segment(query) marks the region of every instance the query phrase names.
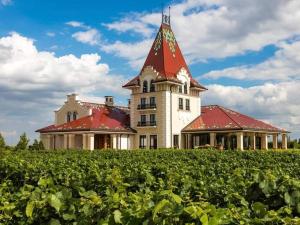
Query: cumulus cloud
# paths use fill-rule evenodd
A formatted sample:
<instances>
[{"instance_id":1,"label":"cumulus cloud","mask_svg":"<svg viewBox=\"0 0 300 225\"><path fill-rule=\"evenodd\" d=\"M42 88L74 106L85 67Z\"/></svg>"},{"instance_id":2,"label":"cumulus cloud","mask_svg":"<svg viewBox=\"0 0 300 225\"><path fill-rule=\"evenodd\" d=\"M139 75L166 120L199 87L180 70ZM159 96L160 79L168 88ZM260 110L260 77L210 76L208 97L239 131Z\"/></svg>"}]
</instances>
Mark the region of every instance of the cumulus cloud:
<instances>
[{"instance_id":1,"label":"cumulus cloud","mask_svg":"<svg viewBox=\"0 0 300 225\"><path fill-rule=\"evenodd\" d=\"M188 0L181 3L172 5L171 8L171 22L174 32L181 47L189 62L203 61L213 58L222 58L246 53L248 51L259 51L264 47L271 44L276 45L284 40L300 34L300 15L298 10L300 6L300 1L296 0L275 0L271 1L267 0L247 0L243 1L237 0ZM157 27L160 22L160 13L139 14L135 13L105 26L120 32L129 32L143 33L145 37L148 37L152 27ZM125 42L120 44L112 43L111 47L116 55L133 61L137 61L126 55L124 45L129 47L141 44L134 42L129 43ZM146 52L142 47L137 54L145 56ZM135 66L135 62L131 63Z\"/></svg>"},{"instance_id":2,"label":"cumulus cloud","mask_svg":"<svg viewBox=\"0 0 300 225\"><path fill-rule=\"evenodd\" d=\"M0 97L1 107L0 118L6 118L0 122L1 129L11 130L26 131L32 135L33 131L38 128L53 122L53 110L65 102L66 94L75 92L83 96L90 97L96 100L97 95L113 94L115 93L124 94L120 88L124 78L120 76L113 76L109 74L109 65L100 62L101 58L98 54L85 54L78 57L71 54L58 57L52 52L43 51L39 51L36 47L33 40L13 32L11 35L0 38Z\"/></svg>"},{"instance_id":3,"label":"cumulus cloud","mask_svg":"<svg viewBox=\"0 0 300 225\"><path fill-rule=\"evenodd\" d=\"M266 83L262 85L245 88L237 86L209 85L207 86L209 90L203 94L202 104L206 105L211 104L218 104L238 111L253 117L257 118L293 132L292 137L299 137L300 133L300 105L299 94L300 81L286 81L288 82L272 83Z\"/></svg>"},{"instance_id":4,"label":"cumulus cloud","mask_svg":"<svg viewBox=\"0 0 300 225\"><path fill-rule=\"evenodd\" d=\"M79 28L90 29L90 27L86 25L82 22L76 21L68 21L70 22L66 22L66 25L76 28Z\"/></svg>"},{"instance_id":5,"label":"cumulus cloud","mask_svg":"<svg viewBox=\"0 0 300 225\"><path fill-rule=\"evenodd\" d=\"M46 35L50 37L55 37L57 35L53 32L47 32Z\"/></svg>"},{"instance_id":6,"label":"cumulus cloud","mask_svg":"<svg viewBox=\"0 0 300 225\"><path fill-rule=\"evenodd\" d=\"M100 43L100 34L98 30L94 29L89 29L85 31L80 31L73 34L72 37L78 41L84 43L84 44L95 45L99 45Z\"/></svg>"},{"instance_id":7,"label":"cumulus cloud","mask_svg":"<svg viewBox=\"0 0 300 225\"><path fill-rule=\"evenodd\" d=\"M299 56L300 48L300 40L292 43L286 42L279 44L280 49L276 52L274 56L263 62L259 64L227 68L223 70L211 71L201 77L208 78L217 79L221 77L227 77L236 79L253 80L287 80L300 79L300 54Z\"/></svg>"}]
</instances>

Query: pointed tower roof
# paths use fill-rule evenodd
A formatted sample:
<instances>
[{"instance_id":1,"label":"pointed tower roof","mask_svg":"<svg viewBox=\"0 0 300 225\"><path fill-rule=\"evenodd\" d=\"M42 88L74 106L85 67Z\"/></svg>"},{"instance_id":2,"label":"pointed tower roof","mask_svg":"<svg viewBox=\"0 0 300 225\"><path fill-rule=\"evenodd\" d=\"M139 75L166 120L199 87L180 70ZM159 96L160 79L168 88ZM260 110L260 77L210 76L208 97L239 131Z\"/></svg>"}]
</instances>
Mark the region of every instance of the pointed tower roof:
<instances>
[{"instance_id":1,"label":"pointed tower roof","mask_svg":"<svg viewBox=\"0 0 300 225\"><path fill-rule=\"evenodd\" d=\"M170 16L163 15L162 23L150 50L150 51L142 68L140 74L123 86L124 87L130 87L139 85L139 77L143 71L147 67L152 67L158 74L155 82L164 81L168 81L168 80L181 83L177 78L178 72L182 69L186 70L191 80L191 87L196 87L205 90L207 89L201 85L195 80L192 78L191 74L180 49L170 25Z\"/></svg>"}]
</instances>

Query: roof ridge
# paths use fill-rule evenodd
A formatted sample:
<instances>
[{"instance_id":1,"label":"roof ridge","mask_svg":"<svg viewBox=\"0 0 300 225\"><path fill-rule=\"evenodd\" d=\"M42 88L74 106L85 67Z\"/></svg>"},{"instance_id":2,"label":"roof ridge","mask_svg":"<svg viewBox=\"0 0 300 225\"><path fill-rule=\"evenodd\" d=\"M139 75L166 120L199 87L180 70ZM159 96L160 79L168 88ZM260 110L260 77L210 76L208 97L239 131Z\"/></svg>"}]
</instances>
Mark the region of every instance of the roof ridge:
<instances>
[{"instance_id":1,"label":"roof ridge","mask_svg":"<svg viewBox=\"0 0 300 225\"><path fill-rule=\"evenodd\" d=\"M218 106L220 110L221 109L227 116L228 117L239 127L242 129L244 128L232 118L224 109L231 110L221 106ZM236 113L238 112L232 111Z\"/></svg>"}]
</instances>

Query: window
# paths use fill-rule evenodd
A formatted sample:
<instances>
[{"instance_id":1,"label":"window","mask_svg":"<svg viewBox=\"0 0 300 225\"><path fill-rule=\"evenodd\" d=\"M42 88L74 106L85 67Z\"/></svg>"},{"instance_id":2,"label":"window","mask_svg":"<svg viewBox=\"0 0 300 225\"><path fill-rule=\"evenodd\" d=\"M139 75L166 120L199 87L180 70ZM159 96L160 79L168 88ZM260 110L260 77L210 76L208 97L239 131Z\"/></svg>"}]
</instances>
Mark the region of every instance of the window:
<instances>
[{"instance_id":1,"label":"window","mask_svg":"<svg viewBox=\"0 0 300 225\"><path fill-rule=\"evenodd\" d=\"M141 107L139 108L144 109L146 108L146 98L141 98Z\"/></svg>"},{"instance_id":2,"label":"window","mask_svg":"<svg viewBox=\"0 0 300 225\"><path fill-rule=\"evenodd\" d=\"M154 80L151 80L150 87L150 92L155 92L155 87Z\"/></svg>"},{"instance_id":3,"label":"window","mask_svg":"<svg viewBox=\"0 0 300 225\"><path fill-rule=\"evenodd\" d=\"M179 93L182 93L182 85L180 85L179 88Z\"/></svg>"},{"instance_id":4,"label":"window","mask_svg":"<svg viewBox=\"0 0 300 225\"><path fill-rule=\"evenodd\" d=\"M73 120L76 120L77 118L77 112L73 112Z\"/></svg>"},{"instance_id":5,"label":"window","mask_svg":"<svg viewBox=\"0 0 300 225\"><path fill-rule=\"evenodd\" d=\"M71 120L71 112L68 112L67 115L67 122L70 122Z\"/></svg>"},{"instance_id":6,"label":"window","mask_svg":"<svg viewBox=\"0 0 300 225\"><path fill-rule=\"evenodd\" d=\"M156 124L156 115L154 114L150 114L150 124L151 126L155 126Z\"/></svg>"},{"instance_id":7,"label":"window","mask_svg":"<svg viewBox=\"0 0 300 225\"><path fill-rule=\"evenodd\" d=\"M143 83L143 93L147 93L148 91L148 82L145 80Z\"/></svg>"},{"instance_id":8,"label":"window","mask_svg":"<svg viewBox=\"0 0 300 225\"><path fill-rule=\"evenodd\" d=\"M190 100L188 99L186 99L186 110L190 110Z\"/></svg>"},{"instance_id":9,"label":"window","mask_svg":"<svg viewBox=\"0 0 300 225\"><path fill-rule=\"evenodd\" d=\"M141 115L141 125L144 126L146 125L146 115Z\"/></svg>"},{"instance_id":10,"label":"window","mask_svg":"<svg viewBox=\"0 0 300 225\"><path fill-rule=\"evenodd\" d=\"M175 148L179 148L179 135L173 135L173 147Z\"/></svg>"},{"instance_id":11,"label":"window","mask_svg":"<svg viewBox=\"0 0 300 225\"><path fill-rule=\"evenodd\" d=\"M187 94L188 93L187 88L188 90L187 82L185 82L184 87L184 94Z\"/></svg>"},{"instance_id":12,"label":"window","mask_svg":"<svg viewBox=\"0 0 300 225\"><path fill-rule=\"evenodd\" d=\"M150 106L152 107L156 105L156 101L155 97L150 97Z\"/></svg>"},{"instance_id":13,"label":"window","mask_svg":"<svg viewBox=\"0 0 300 225\"><path fill-rule=\"evenodd\" d=\"M150 149L157 149L157 135L150 135Z\"/></svg>"},{"instance_id":14,"label":"window","mask_svg":"<svg viewBox=\"0 0 300 225\"><path fill-rule=\"evenodd\" d=\"M147 142L146 135L140 135L140 142L139 146L141 149L145 149L147 144Z\"/></svg>"},{"instance_id":15,"label":"window","mask_svg":"<svg viewBox=\"0 0 300 225\"><path fill-rule=\"evenodd\" d=\"M181 98L179 98L179 109L183 109L183 99Z\"/></svg>"}]
</instances>

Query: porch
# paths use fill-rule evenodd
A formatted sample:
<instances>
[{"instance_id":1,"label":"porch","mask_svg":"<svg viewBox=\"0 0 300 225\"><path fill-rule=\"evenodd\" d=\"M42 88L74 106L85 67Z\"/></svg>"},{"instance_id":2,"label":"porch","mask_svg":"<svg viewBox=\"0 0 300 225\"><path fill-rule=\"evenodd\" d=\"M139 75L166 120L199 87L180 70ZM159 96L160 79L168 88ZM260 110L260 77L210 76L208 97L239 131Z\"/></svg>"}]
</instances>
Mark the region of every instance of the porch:
<instances>
[{"instance_id":1,"label":"porch","mask_svg":"<svg viewBox=\"0 0 300 225\"><path fill-rule=\"evenodd\" d=\"M182 133L182 144L183 148L190 149L205 147L210 147L227 150L232 149L247 150L264 149L266 150L270 148L275 149L281 148L282 149L287 149L287 137L286 133L265 133L261 132L241 131L235 132L206 132ZM278 141L279 137L281 140L281 146L278 145Z\"/></svg>"},{"instance_id":2,"label":"porch","mask_svg":"<svg viewBox=\"0 0 300 225\"><path fill-rule=\"evenodd\" d=\"M132 135L126 134L104 133L62 133L64 134L58 133L52 134L41 134L41 139L46 149L80 149L84 150L105 149L130 149L132 142Z\"/></svg>"}]
</instances>

